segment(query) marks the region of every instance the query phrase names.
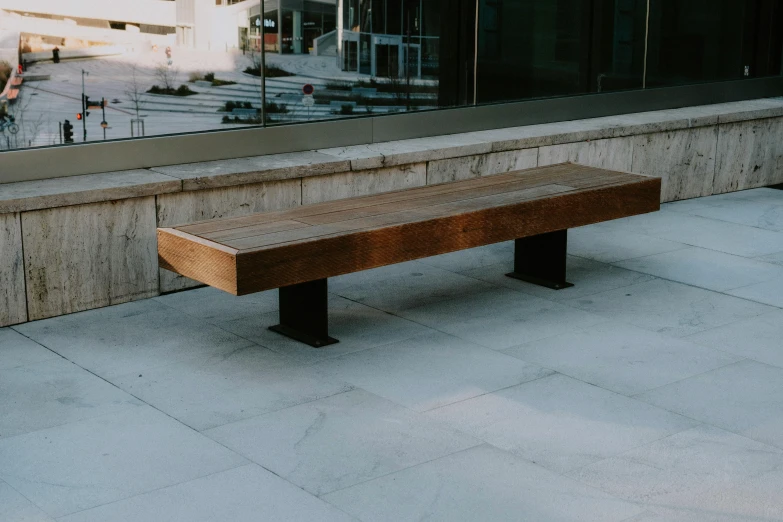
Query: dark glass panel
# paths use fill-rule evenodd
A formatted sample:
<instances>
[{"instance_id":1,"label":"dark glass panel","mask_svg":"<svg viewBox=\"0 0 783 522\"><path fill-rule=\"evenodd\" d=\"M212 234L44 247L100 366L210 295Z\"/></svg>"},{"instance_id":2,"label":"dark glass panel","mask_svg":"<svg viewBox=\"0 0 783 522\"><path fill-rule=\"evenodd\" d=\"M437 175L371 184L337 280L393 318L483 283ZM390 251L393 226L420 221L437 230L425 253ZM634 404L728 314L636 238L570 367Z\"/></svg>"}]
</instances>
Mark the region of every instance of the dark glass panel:
<instances>
[{"instance_id":1,"label":"dark glass panel","mask_svg":"<svg viewBox=\"0 0 783 522\"><path fill-rule=\"evenodd\" d=\"M477 99L478 103L573 94L587 92L587 53L589 45L589 12L590 2L582 0L480 0L477 72Z\"/></svg>"},{"instance_id":2,"label":"dark glass panel","mask_svg":"<svg viewBox=\"0 0 783 522\"><path fill-rule=\"evenodd\" d=\"M402 34L402 17L403 9L402 4L403 0L386 0L385 34L398 35Z\"/></svg>"},{"instance_id":3,"label":"dark glass panel","mask_svg":"<svg viewBox=\"0 0 783 522\"><path fill-rule=\"evenodd\" d=\"M744 55L751 50L753 25L755 21L755 0L651 0L647 71L647 87L669 86L721 80L739 79L745 77L745 66L750 76L750 62Z\"/></svg>"},{"instance_id":4,"label":"dark glass panel","mask_svg":"<svg viewBox=\"0 0 783 522\"><path fill-rule=\"evenodd\" d=\"M369 33L373 31L372 24L372 4L373 0L359 0L359 20L360 32Z\"/></svg>"},{"instance_id":5,"label":"dark glass panel","mask_svg":"<svg viewBox=\"0 0 783 522\"><path fill-rule=\"evenodd\" d=\"M642 88L643 83L647 0L600 0L595 3L593 19L593 50L591 62L590 92L602 92Z\"/></svg>"},{"instance_id":6,"label":"dark glass panel","mask_svg":"<svg viewBox=\"0 0 783 522\"><path fill-rule=\"evenodd\" d=\"M359 72L362 74L371 74L371 36L368 34L360 34L359 49Z\"/></svg>"}]
</instances>

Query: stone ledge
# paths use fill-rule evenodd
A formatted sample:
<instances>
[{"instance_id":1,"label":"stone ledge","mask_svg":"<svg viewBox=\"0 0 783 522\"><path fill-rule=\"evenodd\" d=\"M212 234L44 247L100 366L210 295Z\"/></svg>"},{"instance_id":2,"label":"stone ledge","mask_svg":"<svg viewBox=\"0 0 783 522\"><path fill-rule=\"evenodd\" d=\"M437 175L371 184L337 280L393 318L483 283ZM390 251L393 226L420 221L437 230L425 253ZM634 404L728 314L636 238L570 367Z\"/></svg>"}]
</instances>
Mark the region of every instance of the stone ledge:
<instances>
[{"instance_id":1,"label":"stone ledge","mask_svg":"<svg viewBox=\"0 0 783 522\"><path fill-rule=\"evenodd\" d=\"M768 98L703 106L697 106L617 116L491 130L381 143L160 167L150 169L103 173L46 180L0 184L0 214L19 212L185 191L202 190L280 180L310 177L354 171L362 171L501 152L656 133L779 117L783 116L783 98Z\"/></svg>"},{"instance_id":2,"label":"stone ledge","mask_svg":"<svg viewBox=\"0 0 783 522\"><path fill-rule=\"evenodd\" d=\"M182 191L182 180L145 170L131 170L114 172L16 183L0 184L0 214L35 210L148 196Z\"/></svg>"},{"instance_id":3,"label":"stone ledge","mask_svg":"<svg viewBox=\"0 0 783 522\"><path fill-rule=\"evenodd\" d=\"M350 171L350 163L344 159L314 151L298 152L232 159L152 168L151 171L181 179L183 191L223 187L320 175Z\"/></svg>"}]
</instances>

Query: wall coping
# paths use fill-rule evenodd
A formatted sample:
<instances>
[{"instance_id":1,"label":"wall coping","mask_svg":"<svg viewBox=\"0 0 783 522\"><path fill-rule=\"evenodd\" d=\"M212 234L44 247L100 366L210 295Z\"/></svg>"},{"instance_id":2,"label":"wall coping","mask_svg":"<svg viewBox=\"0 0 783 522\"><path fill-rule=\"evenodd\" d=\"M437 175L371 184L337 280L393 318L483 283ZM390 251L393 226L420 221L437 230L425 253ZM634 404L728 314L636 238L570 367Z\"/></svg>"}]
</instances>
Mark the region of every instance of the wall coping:
<instances>
[{"instance_id":1,"label":"wall coping","mask_svg":"<svg viewBox=\"0 0 783 522\"><path fill-rule=\"evenodd\" d=\"M744 101L544 124L326 149L114 172L0 184L0 214L11 213L177 192L209 189L387 167L474 155L601 139L615 138L778 117L783 117L783 98L767 98Z\"/></svg>"}]
</instances>

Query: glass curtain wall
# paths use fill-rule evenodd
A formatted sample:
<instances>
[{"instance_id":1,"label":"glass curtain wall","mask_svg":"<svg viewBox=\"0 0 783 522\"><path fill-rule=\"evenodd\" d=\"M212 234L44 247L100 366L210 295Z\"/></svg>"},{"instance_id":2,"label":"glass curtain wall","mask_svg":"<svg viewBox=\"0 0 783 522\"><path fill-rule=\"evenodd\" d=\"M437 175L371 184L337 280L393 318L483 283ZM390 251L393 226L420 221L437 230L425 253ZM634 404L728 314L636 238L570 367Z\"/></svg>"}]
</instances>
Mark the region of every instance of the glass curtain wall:
<instances>
[{"instance_id":1,"label":"glass curtain wall","mask_svg":"<svg viewBox=\"0 0 783 522\"><path fill-rule=\"evenodd\" d=\"M147 11L134 8L133 3L110 0L112 20L90 20L74 25L44 12L31 12L27 0L6 0L17 7L0 10L0 108L0 150L267 125L277 125L546 98L657 88L781 75L783 2L779 0L242 0L174 0ZM35 33L45 23L46 35Z\"/></svg>"},{"instance_id":2,"label":"glass curtain wall","mask_svg":"<svg viewBox=\"0 0 783 522\"><path fill-rule=\"evenodd\" d=\"M663 87L776 75L780 75L781 25L781 7L778 2L762 0L479 0L478 45L475 64L476 102L482 103L647 88Z\"/></svg>"}]
</instances>

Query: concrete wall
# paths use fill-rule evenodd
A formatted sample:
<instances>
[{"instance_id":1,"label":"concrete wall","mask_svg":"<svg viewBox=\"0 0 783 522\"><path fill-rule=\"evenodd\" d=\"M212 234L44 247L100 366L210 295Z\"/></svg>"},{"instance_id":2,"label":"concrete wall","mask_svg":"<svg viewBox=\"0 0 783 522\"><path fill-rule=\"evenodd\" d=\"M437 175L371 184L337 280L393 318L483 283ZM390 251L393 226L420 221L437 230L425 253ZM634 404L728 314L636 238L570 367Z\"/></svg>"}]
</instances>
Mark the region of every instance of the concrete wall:
<instances>
[{"instance_id":1,"label":"concrete wall","mask_svg":"<svg viewBox=\"0 0 783 522\"><path fill-rule=\"evenodd\" d=\"M198 284L157 268L156 227L286 208L323 201L477 177L567 161L662 177L662 201L671 201L783 183L783 102L765 100L659 112L340 148L30 182L0 185L0 327L143 298Z\"/></svg>"}]
</instances>

